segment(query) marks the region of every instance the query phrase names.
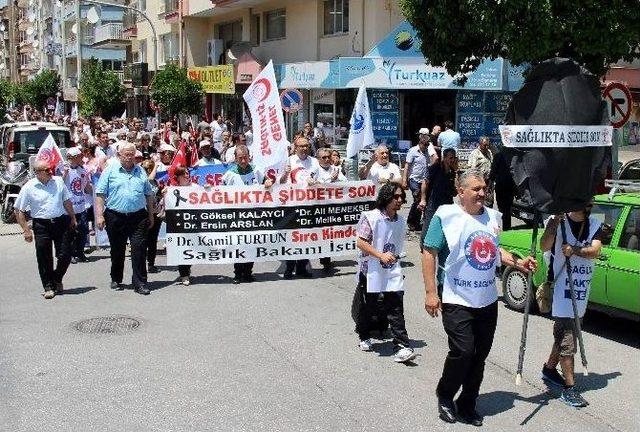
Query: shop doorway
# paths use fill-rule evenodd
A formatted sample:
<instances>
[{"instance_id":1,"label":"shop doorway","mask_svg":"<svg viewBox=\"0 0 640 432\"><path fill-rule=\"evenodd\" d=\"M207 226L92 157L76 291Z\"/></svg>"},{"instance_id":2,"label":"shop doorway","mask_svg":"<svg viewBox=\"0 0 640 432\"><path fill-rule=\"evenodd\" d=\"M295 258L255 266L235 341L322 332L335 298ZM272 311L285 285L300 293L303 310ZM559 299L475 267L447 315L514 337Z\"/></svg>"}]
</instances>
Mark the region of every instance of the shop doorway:
<instances>
[{"instance_id":1,"label":"shop doorway","mask_svg":"<svg viewBox=\"0 0 640 432\"><path fill-rule=\"evenodd\" d=\"M455 122L455 112L456 90L400 90L400 100L403 108L402 119L402 126L401 135L403 140L411 140L412 144L415 144L417 131L422 127L427 127L430 131L436 123L444 129L443 125L446 120L450 120Z\"/></svg>"}]
</instances>

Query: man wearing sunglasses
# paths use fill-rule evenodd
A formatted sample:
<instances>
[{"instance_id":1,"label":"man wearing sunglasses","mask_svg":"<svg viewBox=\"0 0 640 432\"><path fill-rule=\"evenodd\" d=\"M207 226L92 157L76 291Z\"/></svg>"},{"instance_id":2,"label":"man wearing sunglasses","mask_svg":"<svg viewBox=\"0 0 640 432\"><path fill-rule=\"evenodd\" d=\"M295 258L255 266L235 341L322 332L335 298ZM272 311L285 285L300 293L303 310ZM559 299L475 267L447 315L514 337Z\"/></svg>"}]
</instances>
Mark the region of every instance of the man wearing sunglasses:
<instances>
[{"instance_id":1,"label":"man wearing sunglasses","mask_svg":"<svg viewBox=\"0 0 640 432\"><path fill-rule=\"evenodd\" d=\"M71 254L73 235L77 224L71 200L72 196L61 177L54 177L48 163L42 160L38 160L32 165L36 177L29 180L22 188L15 203L16 218L24 233L25 241L31 242L35 239L35 245L38 268L46 299L51 299L57 294L61 294L63 290L62 280L71 261ZM28 227L25 212L30 209L33 228ZM54 269L52 247L55 247L55 255L58 260Z\"/></svg>"}]
</instances>

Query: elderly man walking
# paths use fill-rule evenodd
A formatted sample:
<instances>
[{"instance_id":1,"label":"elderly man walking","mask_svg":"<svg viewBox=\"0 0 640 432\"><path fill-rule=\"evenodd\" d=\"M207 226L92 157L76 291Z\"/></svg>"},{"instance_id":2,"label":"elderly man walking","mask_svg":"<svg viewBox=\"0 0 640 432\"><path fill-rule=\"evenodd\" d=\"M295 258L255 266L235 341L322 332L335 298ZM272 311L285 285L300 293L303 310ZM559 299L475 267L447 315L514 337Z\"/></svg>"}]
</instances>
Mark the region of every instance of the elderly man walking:
<instances>
[{"instance_id":1,"label":"elderly man walking","mask_svg":"<svg viewBox=\"0 0 640 432\"><path fill-rule=\"evenodd\" d=\"M52 176L52 170L46 162L39 160L34 163L33 167L36 177L28 181L22 188L15 203L16 215L17 220L24 232L25 241L32 242L35 235L35 245L39 274L45 291L43 296L48 300L61 293L63 288L62 280L70 264L73 235L76 225L76 221L70 193L66 187L62 178ZM33 229L28 226L25 213L29 208L33 222ZM52 243L55 248L57 263L55 270L53 264Z\"/></svg>"},{"instance_id":2,"label":"elderly man walking","mask_svg":"<svg viewBox=\"0 0 640 432\"><path fill-rule=\"evenodd\" d=\"M131 252L133 272L132 282L135 292L144 295L151 293L147 287L146 253L147 247L147 229L153 226L154 192L143 169L135 163L135 156L136 148L134 143L125 143L119 147L119 159L110 164L102 174L97 184L95 205L96 221L99 229L106 228L111 248L111 289L122 290L123 273L127 240L131 242Z\"/></svg>"}]
</instances>

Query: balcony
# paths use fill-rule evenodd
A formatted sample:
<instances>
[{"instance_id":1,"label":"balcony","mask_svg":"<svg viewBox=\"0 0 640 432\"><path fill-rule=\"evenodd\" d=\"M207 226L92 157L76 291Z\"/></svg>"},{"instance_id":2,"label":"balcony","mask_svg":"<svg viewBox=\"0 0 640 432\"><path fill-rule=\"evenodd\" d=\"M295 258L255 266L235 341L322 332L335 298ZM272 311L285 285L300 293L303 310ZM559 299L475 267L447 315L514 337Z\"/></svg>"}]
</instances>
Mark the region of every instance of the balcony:
<instances>
[{"instance_id":1,"label":"balcony","mask_svg":"<svg viewBox=\"0 0 640 432\"><path fill-rule=\"evenodd\" d=\"M108 49L125 49L132 42L123 35L123 23L109 23L96 27L94 37L94 41L92 45L93 48Z\"/></svg>"},{"instance_id":2,"label":"balcony","mask_svg":"<svg viewBox=\"0 0 640 432\"><path fill-rule=\"evenodd\" d=\"M124 12L122 20L123 33L123 37L128 38L135 38L137 35L137 14L134 12L128 10Z\"/></svg>"},{"instance_id":3,"label":"balcony","mask_svg":"<svg viewBox=\"0 0 640 432\"><path fill-rule=\"evenodd\" d=\"M178 21L179 17L179 13L178 9L179 5L179 0L164 0L164 17L166 23L174 23Z\"/></svg>"}]
</instances>

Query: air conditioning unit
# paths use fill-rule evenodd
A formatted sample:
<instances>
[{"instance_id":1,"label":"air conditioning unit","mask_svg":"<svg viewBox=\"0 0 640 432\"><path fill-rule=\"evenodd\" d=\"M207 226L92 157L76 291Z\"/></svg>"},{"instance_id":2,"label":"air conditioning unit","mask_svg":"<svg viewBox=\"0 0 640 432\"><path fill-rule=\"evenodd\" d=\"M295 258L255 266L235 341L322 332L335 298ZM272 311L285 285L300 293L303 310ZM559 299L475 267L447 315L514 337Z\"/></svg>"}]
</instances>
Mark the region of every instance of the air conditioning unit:
<instances>
[{"instance_id":1,"label":"air conditioning unit","mask_svg":"<svg viewBox=\"0 0 640 432\"><path fill-rule=\"evenodd\" d=\"M207 41L207 65L218 65L220 57L224 51L223 44L223 39L212 39Z\"/></svg>"}]
</instances>

